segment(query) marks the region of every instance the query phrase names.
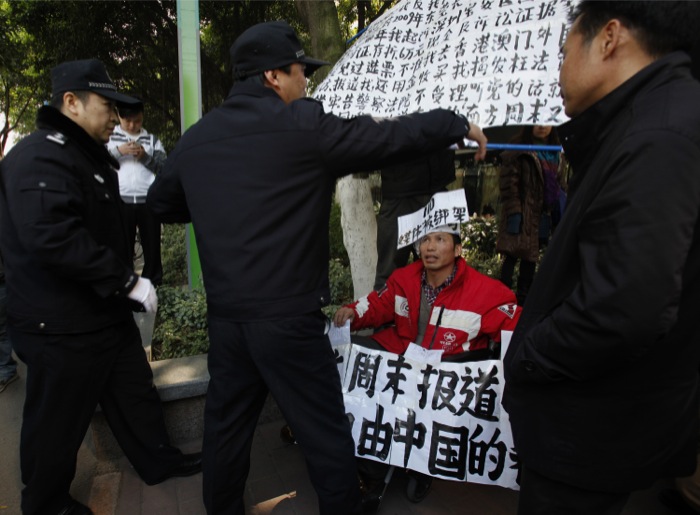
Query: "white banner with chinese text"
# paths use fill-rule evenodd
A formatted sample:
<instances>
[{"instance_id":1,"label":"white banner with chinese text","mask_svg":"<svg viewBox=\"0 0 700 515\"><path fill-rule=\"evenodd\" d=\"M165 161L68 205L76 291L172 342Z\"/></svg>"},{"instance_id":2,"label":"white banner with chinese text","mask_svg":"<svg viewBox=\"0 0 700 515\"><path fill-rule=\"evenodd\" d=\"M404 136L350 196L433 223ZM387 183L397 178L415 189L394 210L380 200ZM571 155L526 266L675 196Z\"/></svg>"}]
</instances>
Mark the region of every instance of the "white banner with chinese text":
<instances>
[{"instance_id":1,"label":"white banner with chinese text","mask_svg":"<svg viewBox=\"0 0 700 515\"><path fill-rule=\"evenodd\" d=\"M362 114L385 117L430 110L438 107L450 109L467 116L469 120L483 127L536 124L558 125L568 120L563 111L558 82L560 63L559 52L568 31L567 15L573 2L569 0L403 0L372 23L344 54L314 93L315 98L322 101L326 110L347 118Z\"/></svg>"},{"instance_id":2,"label":"white banner with chinese text","mask_svg":"<svg viewBox=\"0 0 700 515\"><path fill-rule=\"evenodd\" d=\"M445 479L495 485L516 489L519 466L513 447L511 431L507 413L502 409L503 367L500 359L461 363L442 362L431 364L416 362L399 355L352 344L334 346L342 381L346 410L350 416L357 456L378 461Z\"/></svg>"}]
</instances>

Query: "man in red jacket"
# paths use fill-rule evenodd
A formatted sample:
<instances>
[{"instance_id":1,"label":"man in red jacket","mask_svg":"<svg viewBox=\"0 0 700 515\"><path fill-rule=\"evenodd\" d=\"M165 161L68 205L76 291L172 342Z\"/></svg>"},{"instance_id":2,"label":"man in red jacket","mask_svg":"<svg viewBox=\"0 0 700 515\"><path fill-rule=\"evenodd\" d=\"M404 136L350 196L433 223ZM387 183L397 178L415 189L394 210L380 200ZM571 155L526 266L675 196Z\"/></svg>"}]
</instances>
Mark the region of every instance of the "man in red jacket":
<instances>
[{"instance_id":1,"label":"man in red jacket","mask_svg":"<svg viewBox=\"0 0 700 515\"><path fill-rule=\"evenodd\" d=\"M351 320L351 331L378 327L391 323L389 327L370 336L388 351L402 354L411 342L432 349L442 349L445 356L489 348L490 341L500 342L500 330L513 331L520 313L513 292L498 281L490 278L469 267L461 256L462 247L458 229L454 226L440 226L415 242L421 260L393 272L383 289L375 291L353 303L339 309L334 316L334 322L338 327Z\"/></svg>"},{"instance_id":2,"label":"man in red jacket","mask_svg":"<svg viewBox=\"0 0 700 515\"><path fill-rule=\"evenodd\" d=\"M421 260L395 271L390 275L384 288L339 309L334 316L334 324L340 327L351 319L351 330L379 327L386 324L391 326L372 335L371 339L390 352L401 354L413 343L429 349L442 349L444 361L469 361L493 357L491 342L500 342L502 330L513 331L520 315L521 308L517 306L514 293L499 281L490 278L469 267L463 257L458 225L439 226L414 243ZM378 507L382 497L387 465L369 460L359 460L358 465L363 484L364 506L367 514ZM427 495L433 478L411 471L409 481L417 482L408 499L418 503ZM356 337L356 343L366 344L366 340Z\"/></svg>"}]
</instances>

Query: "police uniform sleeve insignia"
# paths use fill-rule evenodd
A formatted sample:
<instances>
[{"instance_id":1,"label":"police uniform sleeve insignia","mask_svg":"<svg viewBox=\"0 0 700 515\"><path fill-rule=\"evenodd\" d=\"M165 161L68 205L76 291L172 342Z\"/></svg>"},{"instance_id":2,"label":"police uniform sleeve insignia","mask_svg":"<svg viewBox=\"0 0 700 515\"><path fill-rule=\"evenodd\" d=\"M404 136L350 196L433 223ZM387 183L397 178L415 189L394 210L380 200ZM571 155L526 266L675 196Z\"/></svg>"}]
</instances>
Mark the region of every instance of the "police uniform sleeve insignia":
<instances>
[{"instance_id":1,"label":"police uniform sleeve insignia","mask_svg":"<svg viewBox=\"0 0 700 515\"><path fill-rule=\"evenodd\" d=\"M46 135L46 139L62 146L67 142L67 140L66 136L59 132L56 132Z\"/></svg>"}]
</instances>

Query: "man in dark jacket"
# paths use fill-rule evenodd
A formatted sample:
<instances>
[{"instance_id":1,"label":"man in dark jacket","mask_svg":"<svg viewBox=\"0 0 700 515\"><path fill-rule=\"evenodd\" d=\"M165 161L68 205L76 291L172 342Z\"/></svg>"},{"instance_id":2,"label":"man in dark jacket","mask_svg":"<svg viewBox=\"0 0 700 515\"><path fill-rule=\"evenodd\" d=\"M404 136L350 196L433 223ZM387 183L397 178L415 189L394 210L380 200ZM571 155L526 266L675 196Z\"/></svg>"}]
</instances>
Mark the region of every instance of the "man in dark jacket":
<instances>
[{"instance_id":1,"label":"man in dark jacket","mask_svg":"<svg viewBox=\"0 0 700 515\"><path fill-rule=\"evenodd\" d=\"M583 2L576 7L563 53L560 81L566 112L573 119L558 130L574 172L567 209L537 275L505 359L506 387L504 404L510 416L516 449L523 463L519 514L620 514L631 491L648 487L659 477L690 474L694 471L698 429L698 367L700 360L700 325L696 322L700 304L700 86L690 75L688 49L699 24L696 2Z\"/></svg>"},{"instance_id":2,"label":"man in dark jacket","mask_svg":"<svg viewBox=\"0 0 700 515\"><path fill-rule=\"evenodd\" d=\"M23 514L87 514L93 512L70 497L69 490L75 471L77 453L98 403L119 444L140 476L151 485L175 475L190 475L201 469L199 455L186 456L170 445L159 400L132 313L132 306L154 312L158 301L151 283L133 272L119 193L115 162L104 146L117 122L115 102L133 103L137 100L118 93L100 60L64 62L52 70L52 105L40 108L37 123L39 129L18 143L0 164L2 183L2 223L0 227L0 245L5 263L8 298L8 333L17 354L27 365L26 395L20 444Z\"/></svg>"},{"instance_id":3,"label":"man in dark jacket","mask_svg":"<svg viewBox=\"0 0 700 515\"><path fill-rule=\"evenodd\" d=\"M208 114L182 137L149 192L147 203L166 222L193 222L207 291L210 347L208 364L211 378L207 398L203 457L204 501L209 513L244 513L243 494L249 466L249 451L257 419L269 390L274 396L306 457L310 477L318 495L321 515L359 513L359 492L350 425L345 413L335 358L325 333L327 322L320 309L330 301L328 274L328 220L336 178L358 171L378 168L402 155L409 159L425 151L446 147L468 135L480 143L479 155L483 157L486 141L480 129L452 112L441 110L388 120L359 117L348 120L324 113L321 103L304 98L308 75L325 63L306 57L293 30L284 22L269 22L249 28L234 42L231 51L236 83L223 105Z\"/></svg>"}]
</instances>

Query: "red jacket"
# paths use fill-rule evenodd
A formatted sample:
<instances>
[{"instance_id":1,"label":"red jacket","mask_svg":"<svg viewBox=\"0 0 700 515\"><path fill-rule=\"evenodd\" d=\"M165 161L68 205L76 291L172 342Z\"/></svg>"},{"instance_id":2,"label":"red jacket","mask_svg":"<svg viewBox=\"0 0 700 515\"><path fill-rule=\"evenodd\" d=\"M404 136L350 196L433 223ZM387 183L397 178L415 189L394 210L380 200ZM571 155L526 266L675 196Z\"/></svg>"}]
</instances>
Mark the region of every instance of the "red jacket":
<instances>
[{"instance_id":1,"label":"red jacket","mask_svg":"<svg viewBox=\"0 0 700 515\"><path fill-rule=\"evenodd\" d=\"M500 330L514 330L522 309L517 306L513 292L501 283L482 274L467 265L465 260L460 257L456 260L457 270L453 282L439 293L432 308L429 322L422 344L423 348L429 346L435 332L435 327L442 305L444 309L432 349L444 349L445 355L486 348L490 339L500 341ZM394 325L375 334L371 337L389 351L401 354L417 336L421 294L421 276L424 268L422 262L414 262L408 266L395 270L387 281L386 287L379 292L373 292L348 306L356 312L351 324L351 330L376 327L389 323Z\"/></svg>"}]
</instances>

